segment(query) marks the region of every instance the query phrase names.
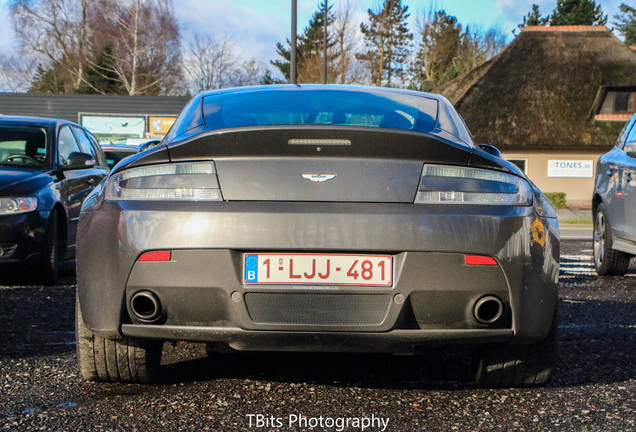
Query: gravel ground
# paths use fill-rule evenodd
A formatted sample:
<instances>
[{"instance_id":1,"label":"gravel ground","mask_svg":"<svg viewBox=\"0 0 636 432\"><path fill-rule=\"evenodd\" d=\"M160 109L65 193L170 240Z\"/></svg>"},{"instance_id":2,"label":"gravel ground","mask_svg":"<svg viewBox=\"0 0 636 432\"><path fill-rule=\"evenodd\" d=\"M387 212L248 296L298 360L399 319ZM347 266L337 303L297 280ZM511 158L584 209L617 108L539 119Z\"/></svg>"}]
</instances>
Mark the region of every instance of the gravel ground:
<instances>
[{"instance_id":1,"label":"gravel ground","mask_svg":"<svg viewBox=\"0 0 636 432\"><path fill-rule=\"evenodd\" d=\"M557 373L548 387L527 389L482 389L467 384L468 351L461 349L431 351L427 356L409 357L378 355L239 353L207 358L203 345L184 343L164 346L163 381L155 386L86 383L79 376L74 354L74 268L67 264L60 286L45 288L14 277L0 291L0 430L98 431L203 430L229 431L310 430L383 430L379 422L388 420L387 431L537 431L636 431L636 267L625 277L597 278L591 266L591 244L587 242L563 242L560 305L560 354ZM288 424L299 416L314 418L306 425ZM373 425L351 423L357 418L376 419Z\"/></svg>"}]
</instances>

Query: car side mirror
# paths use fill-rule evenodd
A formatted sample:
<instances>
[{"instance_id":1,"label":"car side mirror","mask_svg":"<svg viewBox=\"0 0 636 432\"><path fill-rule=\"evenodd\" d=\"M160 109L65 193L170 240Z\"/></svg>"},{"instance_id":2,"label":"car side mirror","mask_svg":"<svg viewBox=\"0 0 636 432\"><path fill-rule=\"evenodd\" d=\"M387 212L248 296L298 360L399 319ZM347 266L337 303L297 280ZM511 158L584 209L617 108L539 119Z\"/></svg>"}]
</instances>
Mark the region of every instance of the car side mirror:
<instances>
[{"instance_id":1,"label":"car side mirror","mask_svg":"<svg viewBox=\"0 0 636 432\"><path fill-rule=\"evenodd\" d=\"M153 148L157 146L160 142L160 140L153 140L142 144L139 148L139 152L142 152Z\"/></svg>"},{"instance_id":2,"label":"car side mirror","mask_svg":"<svg viewBox=\"0 0 636 432\"><path fill-rule=\"evenodd\" d=\"M478 147L483 151L494 156L501 158L502 154L500 150L496 147L488 144L479 144Z\"/></svg>"},{"instance_id":3,"label":"car side mirror","mask_svg":"<svg viewBox=\"0 0 636 432\"><path fill-rule=\"evenodd\" d=\"M632 158L636 158L636 141L630 141L630 142L625 143L624 150L628 156Z\"/></svg>"},{"instance_id":4,"label":"car side mirror","mask_svg":"<svg viewBox=\"0 0 636 432\"><path fill-rule=\"evenodd\" d=\"M82 169L90 168L94 167L96 163L93 156L85 153L77 152L72 152L69 156L66 163L60 167L65 170Z\"/></svg>"}]
</instances>

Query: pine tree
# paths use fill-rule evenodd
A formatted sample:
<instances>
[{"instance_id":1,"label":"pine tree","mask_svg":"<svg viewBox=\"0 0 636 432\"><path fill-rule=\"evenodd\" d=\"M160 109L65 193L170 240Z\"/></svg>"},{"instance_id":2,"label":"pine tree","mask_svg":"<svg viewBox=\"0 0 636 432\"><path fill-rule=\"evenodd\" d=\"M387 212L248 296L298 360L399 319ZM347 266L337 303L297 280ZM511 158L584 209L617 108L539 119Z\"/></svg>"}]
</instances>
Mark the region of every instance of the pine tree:
<instances>
[{"instance_id":1,"label":"pine tree","mask_svg":"<svg viewBox=\"0 0 636 432\"><path fill-rule=\"evenodd\" d=\"M297 63L298 79L300 83L305 77L305 82L310 81L316 81L311 72L306 69L313 69L312 65L315 63L315 56L322 56L324 40L324 3L320 3L317 10L313 15L303 33L297 37ZM282 59L273 60L269 62L278 69L289 82L290 76L291 41L286 38L286 46L279 42L276 45L276 52ZM332 11L332 6L328 6L327 21L328 27L335 21L335 15ZM335 42L328 33L327 44L328 48L334 47Z\"/></svg>"},{"instance_id":2,"label":"pine tree","mask_svg":"<svg viewBox=\"0 0 636 432\"><path fill-rule=\"evenodd\" d=\"M278 69L282 74L288 83L290 79L290 68L291 50L289 47L291 43L289 39L286 39L287 47L285 47L282 43L278 42L276 44L276 51L278 56L282 57L282 60L270 60L270 63ZM298 63L298 58L299 48L297 45L297 65Z\"/></svg>"},{"instance_id":3,"label":"pine tree","mask_svg":"<svg viewBox=\"0 0 636 432\"><path fill-rule=\"evenodd\" d=\"M540 26L545 25L550 21L550 16L545 17L541 17L541 14L539 9L539 5L533 3L532 9L523 19L522 23L518 25L518 28L521 29L528 26Z\"/></svg>"},{"instance_id":4,"label":"pine tree","mask_svg":"<svg viewBox=\"0 0 636 432\"><path fill-rule=\"evenodd\" d=\"M37 65L37 70L34 78L28 91L30 93L67 93L71 91L73 83L73 79L72 78L65 68L61 67L59 63L55 63L46 68L41 65Z\"/></svg>"},{"instance_id":5,"label":"pine tree","mask_svg":"<svg viewBox=\"0 0 636 432\"><path fill-rule=\"evenodd\" d=\"M317 83L322 82L324 55L324 3L320 3L318 10L313 15L309 22L308 26L299 40L302 50L302 55L298 67L298 78L299 82L310 83ZM333 68L333 62L340 53L333 53L332 50L336 43L334 39L327 28L328 73L332 78L336 78ZM328 6L327 17L327 23L328 27L332 26L335 20L335 13L332 12L332 6ZM331 59L328 58L331 53Z\"/></svg>"},{"instance_id":6,"label":"pine tree","mask_svg":"<svg viewBox=\"0 0 636 432\"><path fill-rule=\"evenodd\" d=\"M76 93L89 94L126 94L124 90L119 83L116 75L113 71L114 67L113 60L113 47L111 42L108 41L103 44L102 49L97 56L94 62L85 66L83 77L83 83Z\"/></svg>"},{"instance_id":7,"label":"pine tree","mask_svg":"<svg viewBox=\"0 0 636 432\"><path fill-rule=\"evenodd\" d=\"M318 8L314 13L303 33L299 38L299 42L303 47L303 56L310 57L314 55L320 55L323 53L324 35L325 26L324 25L324 3L321 3ZM328 6L327 21L328 26L332 25L335 19L335 15L332 11L333 4ZM328 48L335 45L328 33L327 42Z\"/></svg>"},{"instance_id":8,"label":"pine tree","mask_svg":"<svg viewBox=\"0 0 636 432\"><path fill-rule=\"evenodd\" d=\"M406 59L409 55L413 36L408 29L407 20L410 15L408 11L408 6L403 6L401 0L385 0L381 10L375 13L369 8L368 12L369 24L361 23L361 31L368 49L366 53L355 55L360 60L365 62L370 73L373 81L377 86L381 86L385 78L386 85L391 87L393 77L401 77L404 72Z\"/></svg>"},{"instance_id":9,"label":"pine tree","mask_svg":"<svg viewBox=\"0 0 636 432\"><path fill-rule=\"evenodd\" d=\"M558 0L556 8L550 18L550 25L554 26L571 25L597 25L602 26L607 23L607 15L604 15L600 5L596 4L595 0Z\"/></svg>"},{"instance_id":10,"label":"pine tree","mask_svg":"<svg viewBox=\"0 0 636 432\"><path fill-rule=\"evenodd\" d=\"M266 70L260 81L260 85L265 85L282 84L285 82L281 80L273 77L271 74L270 70Z\"/></svg>"},{"instance_id":11,"label":"pine tree","mask_svg":"<svg viewBox=\"0 0 636 432\"><path fill-rule=\"evenodd\" d=\"M625 43L629 46L636 45L636 9L627 5L623 3L620 7L621 14L618 14L613 17L617 20L615 23L619 31L625 39Z\"/></svg>"}]
</instances>

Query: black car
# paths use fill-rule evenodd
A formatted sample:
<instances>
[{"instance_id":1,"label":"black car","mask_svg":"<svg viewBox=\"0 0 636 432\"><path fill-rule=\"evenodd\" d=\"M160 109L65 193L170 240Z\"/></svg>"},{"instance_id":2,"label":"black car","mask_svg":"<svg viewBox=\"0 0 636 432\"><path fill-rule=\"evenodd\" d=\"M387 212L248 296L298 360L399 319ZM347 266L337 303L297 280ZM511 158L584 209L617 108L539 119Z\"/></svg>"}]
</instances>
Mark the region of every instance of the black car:
<instances>
[{"instance_id":1,"label":"black car","mask_svg":"<svg viewBox=\"0 0 636 432\"><path fill-rule=\"evenodd\" d=\"M593 196L594 233L593 238L594 261L598 275L624 275L629 267L630 258L636 256L636 114L626 124L616 142L614 148L600 158L597 164L595 186Z\"/></svg>"},{"instance_id":2,"label":"black car","mask_svg":"<svg viewBox=\"0 0 636 432\"><path fill-rule=\"evenodd\" d=\"M94 188L108 173L106 159L96 139L81 126L64 120L18 117L0 117L0 268L12 269L36 266L38 275L44 283L54 283L57 278L58 263L63 259L73 257L75 252L77 224L82 202Z\"/></svg>"},{"instance_id":3,"label":"black car","mask_svg":"<svg viewBox=\"0 0 636 432\"><path fill-rule=\"evenodd\" d=\"M77 347L81 373L90 380L135 382L150 381L159 364L162 340L206 341L211 350L345 351L411 353L439 344L468 344L475 347L475 379L483 385L539 385L548 381L555 363L557 288L560 243L555 209L519 168L497 156L494 147L476 145L461 118L446 99L438 95L394 89L347 86L284 85L211 91L193 97L160 145L121 161L84 203L79 226L78 258Z\"/></svg>"},{"instance_id":4,"label":"black car","mask_svg":"<svg viewBox=\"0 0 636 432\"><path fill-rule=\"evenodd\" d=\"M102 144L101 147L106 157L108 165L111 169L123 159L129 156L154 148L160 141L155 139L149 140L138 145L128 145L124 143L126 142L118 143Z\"/></svg>"},{"instance_id":5,"label":"black car","mask_svg":"<svg viewBox=\"0 0 636 432\"><path fill-rule=\"evenodd\" d=\"M140 149L136 146L131 146L115 144L102 144L101 147L106 157L109 168L112 169L116 165L123 159L127 157L138 153Z\"/></svg>"}]
</instances>

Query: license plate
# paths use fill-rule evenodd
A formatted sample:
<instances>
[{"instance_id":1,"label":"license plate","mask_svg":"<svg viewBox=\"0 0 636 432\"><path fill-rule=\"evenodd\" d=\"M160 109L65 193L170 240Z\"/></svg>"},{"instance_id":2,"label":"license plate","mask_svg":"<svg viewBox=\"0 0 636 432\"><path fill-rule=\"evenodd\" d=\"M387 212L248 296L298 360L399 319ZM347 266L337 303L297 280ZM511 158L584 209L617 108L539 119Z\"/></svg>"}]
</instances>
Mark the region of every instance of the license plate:
<instances>
[{"instance_id":1,"label":"license plate","mask_svg":"<svg viewBox=\"0 0 636 432\"><path fill-rule=\"evenodd\" d=\"M392 286L392 257L388 255L319 254L318 254L244 254L244 283L249 284L282 284L305 285L340 285L379 286L388 287Z\"/></svg>"}]
</instances>

